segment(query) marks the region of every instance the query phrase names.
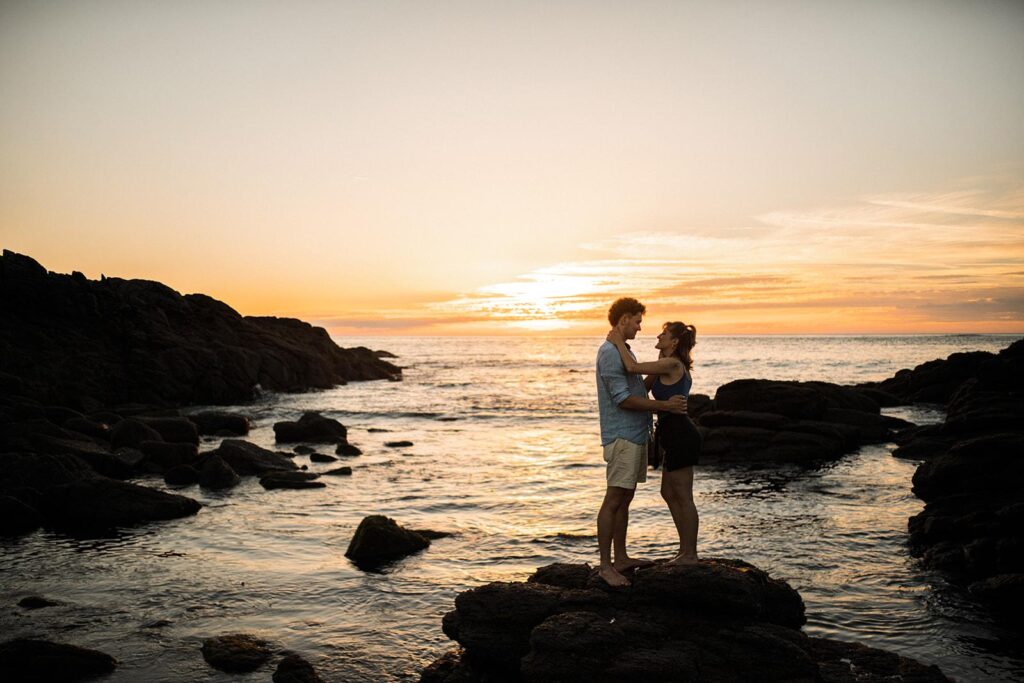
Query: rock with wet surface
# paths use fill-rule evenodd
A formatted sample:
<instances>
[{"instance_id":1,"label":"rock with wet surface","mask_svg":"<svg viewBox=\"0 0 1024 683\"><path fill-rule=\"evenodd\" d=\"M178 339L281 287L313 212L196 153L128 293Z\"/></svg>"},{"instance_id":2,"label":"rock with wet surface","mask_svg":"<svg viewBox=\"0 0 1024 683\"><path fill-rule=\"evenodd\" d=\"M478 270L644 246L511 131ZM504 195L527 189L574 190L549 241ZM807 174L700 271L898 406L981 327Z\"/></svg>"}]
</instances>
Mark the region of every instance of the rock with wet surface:
<instances>
[{"instance_id":1,"label":"rock with wet surface","mask_svg":"<svg viewBox=\"0 0 1024 683\"><path fill-rule=\"evenodd\" d=\"M0 644L0 669L6 681L43 681L52 682L77 681L104 675L114 671L118 662L109 655L99 651L66 644L34 639L15 639Z\"/></svg>"},{"instance_id":2,"label":"rock with wet surface","mask_svg":"<svg viewBox=\"0 0 1024 683\"><path fill-rule=\"evenodd\" d=\"M218 455L214 454L206 459L199 475L198 482L202 488L213 490L223 490L232 488L240 483L241 479L234 469Z\"/></svg>"},{"instance_id":3,"label":"rock with wet surface","mask_svg":"<svg viewBox=\"0 0 1024 683\"><path fill-rule=\"evenodd\" d=\"M297 653L287 653L278 664L272 678L273 683L323 683L312 665Z\"/></svg>"},{"instance_id":4,"label":"rock with wet surface","mask_svg":"<svg viewBox=\"0 0 1024 683\"><path fill-rule=\"evenodd\" d=\"M272 653L269 644L264 640L250 634L229 634L210 638L204 640L201 651L205 660L214 668L231 673L244 673L253 671L261 667L270 657Z\"/></svg>"},{"instance_id":5,"label":"rock with wet surface","mask_svg":"<svg viewBox=\"0 0 1024 683\"><path fill-rule=\"evenodd\" d=\"M316 412L305 412L298 421L283 421L274 424L275 439L279 443L299 442L316 443L335 443L344 442L347 437L347 428L335 419L325 417Z\"/></svg>"},{"instance_id":6,"label":"rock with wet surface","mask_svg":"<svg viewBox=\"0 0 1024 683\"><path fill-rule=\"evenodd\" d=\"M272 471L264 474L260 479L260 485L269 490L276 489L301 489L324 488L326 484L315 480L320 476L318 474L305 472L293 471Z\"/></svg>"},{"instance_id":7,"label":"rock with wet surface","mask_svg":"<svg viewBox=\"0 0 1024 683\"><path fill-rule=\"evenodd\" d=\"M235 472L242 476L261 475L267 472L278 470L294 470L298 467L287 455L268 450L242 440L234 439L226 439L210 454L217 454L227 462Z\"/></svg>"},{"instance_id":8,"label":"rock with wet surface","mask_svg":"<svg viewBox=\"0 0 1024 683\"><path fill-rule=\"evenodd\" d=\"M430 546L430 540L420 533L400 526L395 520L382 515L372 515L364 518L359 525L346 551L345 555L361 566L370 567L384 564L422 550Z\"/></svg>"},{"instance_id":9,"label":"rock with wet surface","mask_svg":"<svg viewBox=\"0 0 1024 683\"><path fill-rule=\"evenodd\" d=\"M244 436L248 434L252 426L252 420L247 416L242 414L223 411L204 411L186 416L195 425L199 435L217 435L227 433L237 436Z\"/></svg>"}]
</instances>

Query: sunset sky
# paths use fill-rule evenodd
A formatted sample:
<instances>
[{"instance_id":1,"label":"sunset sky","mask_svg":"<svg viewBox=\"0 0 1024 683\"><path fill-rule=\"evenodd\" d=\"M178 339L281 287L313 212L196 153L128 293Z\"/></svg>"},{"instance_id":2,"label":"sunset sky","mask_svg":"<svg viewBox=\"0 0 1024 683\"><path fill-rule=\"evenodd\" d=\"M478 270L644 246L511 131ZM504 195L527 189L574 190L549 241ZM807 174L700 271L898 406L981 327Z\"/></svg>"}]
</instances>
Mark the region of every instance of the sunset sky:
<instances>
[{"instance_id":1,"label":"sunset sky","mask_svg":"<svg viewBox=\"0 0 1024 683\"><path fill-rule=\"evenodd\" d=\"M538 2L166 2L85 0L0 2L0 247L31 255L52 271L157 279L182 292L210 293L245 314L298 316L336 334L589 334L602 330L609 301L630 294L647 303L649 322L681 319L708 333L1020 332L1024 330L1024 2L1004 1Z\"/></svg>"}]
</instances>

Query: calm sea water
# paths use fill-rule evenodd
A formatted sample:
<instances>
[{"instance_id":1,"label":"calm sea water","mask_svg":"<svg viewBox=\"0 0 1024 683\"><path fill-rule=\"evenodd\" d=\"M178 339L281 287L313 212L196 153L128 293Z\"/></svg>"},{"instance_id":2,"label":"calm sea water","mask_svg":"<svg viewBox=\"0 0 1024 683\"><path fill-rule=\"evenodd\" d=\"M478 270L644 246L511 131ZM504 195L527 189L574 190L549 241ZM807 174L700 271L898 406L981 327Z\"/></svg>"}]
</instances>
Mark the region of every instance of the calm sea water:
<instances>
[{"instance_id":1,"label":"calm sea water","mask_svg":"<svg viewBox=\"0 0 1024 683\"><path fill-rule=\"evenodd\" d=\"M315 409L344 422L364 455L344 460L355 469L352 478L325 477L325 490L264 491L253 477L221 495L188 486L180 491L206 504L197 517L126 530L116 538L79 541L44 531L0 544L0 628L4 637L35 636L99 648L122 662L109 681L265 681L272 667L250 675L225 675L208 667L198 651L203 637L228 632L253 632L305 655L328 681L416 680L422 667L452 646L439 627L458 592L493 580L523 580L537 567L552 562L596 562L595 516L605 487L598 437L593 365L598 338L339 338L339 344L391 350L406 369L404 382L359 383L315 393L268 396L241 408L258 423L249 440L273 448L272 423ZM809 633L885 648L931 663L963 681L1006 681L1024 678L1021 634L1005 628L908 555L905 522L923 506L909 491L915 463L891 458L892 445L870 446L819 468L700 467L695 484L703 555L742 558L791 583L806 600ZM722 383L745 377L854 382L887 378L897 370L961 350L1001 350L1017 337L964 335L891 337L704 337L697 346L694 392L712 394ZM379 573L361 572L343 554L363 515L383 513L406 525L456 533ZM671 519L658 494L660 473L654 472L639 491L632 509L629 543L637 557L669 557L676 546ZM920 407L887 411L919 423L941 421L941 412ZM15 607L19 598L40 594L65 604L32 612ZM654 358L653 335L642 335L634 344L642 360ZM413 440L410 448L386 449L385 440ZM297 456L315 472L330 468Z\"/></svg>"}]
</instances>

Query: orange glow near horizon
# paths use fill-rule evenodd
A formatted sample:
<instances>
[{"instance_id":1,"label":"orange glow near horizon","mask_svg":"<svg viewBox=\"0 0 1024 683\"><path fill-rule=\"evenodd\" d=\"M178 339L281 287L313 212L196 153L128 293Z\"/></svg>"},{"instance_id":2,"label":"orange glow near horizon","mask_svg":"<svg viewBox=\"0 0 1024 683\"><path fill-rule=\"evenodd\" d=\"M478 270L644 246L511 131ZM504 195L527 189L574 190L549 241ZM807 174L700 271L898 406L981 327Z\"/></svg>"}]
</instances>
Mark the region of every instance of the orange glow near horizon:
<instances>
[{"instance_id":1,"label":"orange glow near horizon","mask_svg":"<svg viewBox=\"0 0 1024 683\"><path fill-rule=\"evenodd\" d=\"M243 4L10 2L0 8L0 247L31 256L53 271L157 280L179 291L207 293L247 315L297 316L338 335L601 334L610 301L632 295L648 305L647 326L678 319L715 334L1024 332L1024 66L1023 3L953 3L938 13L917 3L769 3L652 0L646 3L247 3Z\"/></svg>"}]
</instances>

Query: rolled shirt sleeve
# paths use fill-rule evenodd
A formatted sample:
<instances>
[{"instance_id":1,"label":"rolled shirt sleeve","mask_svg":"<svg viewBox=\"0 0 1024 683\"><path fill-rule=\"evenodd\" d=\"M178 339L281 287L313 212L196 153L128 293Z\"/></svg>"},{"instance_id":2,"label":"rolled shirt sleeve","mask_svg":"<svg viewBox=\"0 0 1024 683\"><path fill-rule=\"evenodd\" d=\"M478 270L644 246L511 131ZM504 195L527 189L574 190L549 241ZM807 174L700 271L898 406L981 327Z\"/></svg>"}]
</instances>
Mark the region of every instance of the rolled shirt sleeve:
<instances>
[{"instance_id":1,"label":"rolled shirt sleeve","mask_svg":"<svg viewBox=\"0 0 1024 683\"><path fill-rule=\"evenodd\" d=\"M601 381L605 384L609 397L614 405L618 406L631 395L626 373L618 349L612 346L613 354L604 350L599 354L598 363L598 370Z\"/></svg>"}]
</instances>

